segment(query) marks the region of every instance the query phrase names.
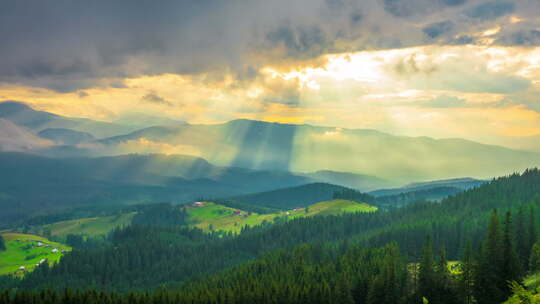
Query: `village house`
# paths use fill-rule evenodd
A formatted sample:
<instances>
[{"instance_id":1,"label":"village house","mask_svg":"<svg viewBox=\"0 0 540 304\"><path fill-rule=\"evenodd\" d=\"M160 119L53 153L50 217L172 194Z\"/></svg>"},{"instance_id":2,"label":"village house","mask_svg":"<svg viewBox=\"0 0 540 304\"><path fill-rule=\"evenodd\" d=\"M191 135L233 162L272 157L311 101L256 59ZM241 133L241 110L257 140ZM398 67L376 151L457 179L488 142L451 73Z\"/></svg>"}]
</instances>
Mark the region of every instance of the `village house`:
<instances>
[{"instance_id":1,"label":"village house","mask_svg":"<svg viewBox=\"0 0 540 304\"><path fill-rule=\"evenodd\" d=\"M202 202L196 202L192 205L195 207L200 207L204 206L204 203Z\"/></svg>"}]
</instances>

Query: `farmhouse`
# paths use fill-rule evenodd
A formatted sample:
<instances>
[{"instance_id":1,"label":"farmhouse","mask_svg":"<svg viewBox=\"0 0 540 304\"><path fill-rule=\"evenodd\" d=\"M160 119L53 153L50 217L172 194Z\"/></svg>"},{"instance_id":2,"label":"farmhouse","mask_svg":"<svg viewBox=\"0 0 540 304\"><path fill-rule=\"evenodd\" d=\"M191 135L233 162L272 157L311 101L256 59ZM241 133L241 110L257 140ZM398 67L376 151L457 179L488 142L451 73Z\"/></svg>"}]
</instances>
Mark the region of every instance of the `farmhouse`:
<instances>
[{"instance_id":1,"label":"farmhouse","mask_svg":"<svg viewBox=\"0 0 540 304\"><path fill-rule=\"evenodd\" d=\"M202 202L196 202L192 205L195 207L200 207L204 206L204 203Z\"/></svg>"},{"instance_id":2,"label":"farmhouse","mask_svg":"<svg viewBox=\"0 0 540 304\"><path fill-rule=\"evenodd\" d=\"M56 248L54 248L54 250L53 248L51 252L53 253L57 253L60 251Z\"/></svg>"},{"instance_id":3,"label":"farmhouse","mask_svg":"<svg viewBox=\"0 0 540 304\"><path fill-rule=\"evenodd\" d=\"M25 271L26 269L26 267L24 266L20 266L19 269L21 271Z\"/></svg>"}]
</instances>

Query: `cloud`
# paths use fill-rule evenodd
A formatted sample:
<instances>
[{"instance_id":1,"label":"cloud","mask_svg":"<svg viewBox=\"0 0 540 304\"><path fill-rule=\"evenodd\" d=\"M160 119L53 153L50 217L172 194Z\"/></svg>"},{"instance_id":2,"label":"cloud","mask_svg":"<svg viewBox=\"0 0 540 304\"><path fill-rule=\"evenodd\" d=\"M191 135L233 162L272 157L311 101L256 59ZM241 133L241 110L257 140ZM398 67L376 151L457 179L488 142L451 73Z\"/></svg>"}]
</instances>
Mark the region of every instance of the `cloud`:
<instances>
[{"instance_id":1,"label":"cloud","mask_svg":"<svg viewBox=\"0 0 540 304\"><path fill-rule=\"evenodd\" d=\"M433 39L438 37L452 30L454 26L453 22L449 21L444 21L440 22L434 23L428 25L423 28L423 32L429 37Z\"/></svg>"},{"instance_id":2,"label":"cloud","mask_svg":"<svg viewBox=\"0 0 540 304\"><path fill-rule=\"evenodd\" d=\"M431 43L426 37L437 39L438 43L476 43L478 39L463 39L492 25L495 19L511 14L531 21L540 8L532 1L513 3L508 1L462 0L392 0L368 1L346 0L247 1L235 0L226 1L164 0L157 4L140 0L44 1L4 1L0 3L0 36L2 43L0 51L0 83L15 83L67 92L96 87L113 87L128 78L169 73L182 75L215 74L214 79L231 75L241 80L252 80L263 67L280 65L285 66L308 65L325 54L358 51L412 47ZM533 23L524 28L522 36L496 40L502 44L538 45L534 30L538 25Z\"/></svg>"},{"instance_id":3,"label":"cloud","mask_svg":"<svg viewBox=\"0 0 540 304\"><path fill-rule=\"evenodd\" d=\"M524 46L535 46L540 45L540 30L534 29L523 29L502 35L497 39L496 43L502 45L513 46L517 45Z\"/></svg>"},{"instance_id":4,"label":"cloud","mask_svg":"<svg viewBox=\"0 0 540 304\"><path fill-rule=\"evenodd\" d=\"M467 11L467 15L472 18L481 19L493 19L501 17L509 14L515 11L515 4L511 2L498 1L483 3L472 8Z\"/></svg>"},{"instance_id":5,"label":"cloud","mask_svg":"<svg viewBox=\"0 0 540 304\"><path fill-rule=\"evenodd\" d=\"M170 106L171 104L172 106L171 102L168 101L162 97L160 97L155 91L151 91L142 97L142 99L143 101L151 103L166 105Z\"/></svg>"},{"instance_id":6,"label":"cloud","mask_svg":"<svg viewBox=\"0 0 540 304\"><path fill-rule=\"evenodd\" d=\"M439 96L432 100L423 104L424 106L434 108L458 108L470 106L465 100L452 96L442 95L444 96Z\"/></svg>"}]
</instances>

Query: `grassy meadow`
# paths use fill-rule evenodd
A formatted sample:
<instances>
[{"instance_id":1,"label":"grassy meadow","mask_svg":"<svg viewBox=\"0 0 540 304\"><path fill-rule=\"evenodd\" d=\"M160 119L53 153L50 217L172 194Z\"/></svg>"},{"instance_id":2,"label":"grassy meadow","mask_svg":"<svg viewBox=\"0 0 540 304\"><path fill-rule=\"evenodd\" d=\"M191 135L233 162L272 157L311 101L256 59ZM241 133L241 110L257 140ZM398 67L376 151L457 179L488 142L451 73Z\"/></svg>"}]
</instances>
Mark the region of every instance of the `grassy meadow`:
<instances>
[{"instance_id":1,"label":"grassy meadow","mask_svg":"<svg viewBox=\"0 0 540 304\"><path fill-rule=\"evenodd\" d=\"M209 202L204 203L204 206L198 207L193 206L188 208L188 212L191 224L204 230L226 231L239 232L245 226L254 226L265 222L272 222L279 219L291 219L301 217L320 215L338 215L343 213L366 212L375 212L377 208L368 204L345 200L332 200L311 205L306 208L298 208L282 212L267 214L260 214L247 212Z\"/></svg>"},{"instance_id":2,"label":"grassy meadow","mask_svg":"<svg viewBox=\"0 0 540 304\"><path fill-rule=\"evenodd\" d=\"M46 225L43 226L43 229L50 230L52 236L63 237L69 234L78 234L92 237L105 235L115 228L129 225L136 212L131 212L112 216L84 218L62 221Z\"/></svg>"},{"instance_id":3,"label":"grassy meadow","mask_svg":"<svg viewBox=\"0 0 540 304\"><path fill-rule=\"evenodd\" d=\"M9 233L2 234L2 235L6 242L6 251L0 252L0 275L9 274L23 275L25 272L32 271L41 260L46 259L50 263L54 263L58 262L62 255L62 251L70 251L71 247L59 243L50 241L43 237L29 234ZM26 267L25 271L20 270L18 269L22 266ZM38 246L38 242L41 242L42 246ZM52 252L55 248L59 252Z\"/></svg>"}]
</instances>

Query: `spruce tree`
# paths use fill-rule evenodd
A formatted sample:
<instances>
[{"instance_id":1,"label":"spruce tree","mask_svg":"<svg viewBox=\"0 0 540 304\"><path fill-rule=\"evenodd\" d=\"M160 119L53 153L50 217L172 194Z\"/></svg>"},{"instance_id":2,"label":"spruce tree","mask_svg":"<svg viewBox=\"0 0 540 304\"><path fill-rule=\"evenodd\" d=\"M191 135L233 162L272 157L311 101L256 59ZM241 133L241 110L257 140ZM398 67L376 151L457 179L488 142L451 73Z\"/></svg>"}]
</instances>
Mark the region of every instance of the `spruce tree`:
<instances>
[{"instance_id":1,"label":"spruce tree","mask_svg":"<svg viewBox=\"0 0 540 304\"><path fill-rule=\"evenodd\" d=\"M529 269L531 273L534 273L540 271L540 242L536 242L532 248L529 260Z\"/></svg>"},{"instance_id":2,"label":"spruce tree","mask_svg":"<svg viewBox=\"0 0 540 304\"><path fill-rule=\"evenodd\" d=\"M482 248L475 277L475 297L479 304L487 304L500 303L505 300L505 291L507 282L501 275L502 266L502 242L501 229L499 221L499 217L495 209L492 214L488 228L488 232Z\"/></svg>"},{"instance_id":3,"label":"spruce tree","mask_svg":"<svg viewBox=\"0 0 540 304\"><path fill-rule=\"evenodd\" d=\"M533 246L537 241L538 235L537 237L536 220L534 213L535 210L532 206L530 209L528 233L527 235L528 237L528 249L527 251L530 255L530 250L531 250Z\"/></svg>"},{"instance_id":4,"label":"spruce tree","mask_svg":"<svg viewBox=\"0 0 540 304\"><path fill-rule=\"evenodd\" d=\"M504 226L503 241L503 254L502 271L501 276L505 279L505 283L504 288L507 294L510 295L510 289L507 283L509 281L518 281L521 276L521 265L517 254L514 245L511 213L509 210L506 215Z\"/></svg>"},{"instance_id":5,"label":"spruce tree","mask_svg":"<svg viewBox=\"0 0 540 304\"><path fill-rule=\"evenodd\" d=\"M461 266L461 272L458 279L459 285L459 291L461 299L464 304L470 304L474 303L474 273L475 269L472 246L470 241L468 241L465 248L462 259Z\"/></svg>"},{"instance_id":6,"label":"spruce tree","mask_svg":"<svg viewBox=\"0 0 540 304\"><path fill-rule=\"evenodd\" d=\"M418 284L418 292L420 297L424 297L429 300L433 298L436 289L435 287L436 277L433 253L433 247L431 238L427 236L423 249L422 255L419 267Z\"/></svg>"},{"instance_id":7,"label":"spruce tree","mask_svg":"<svg viewBox=\"0 0 540 304\"><path fill-rule=\"evenodd\" d=\"M516 224L515 228L516 242L516 248L519 259L521 263L521 269L524 271L528 270L528 260L530 252L529 243L528 231L526 225L526 220L524 212L524 208L522 204L519 209L515 220Z\"/></svg>"},{"instance_id":8,"label":"spruce tree","mask_svg":"<svg viewBox=\"0 0 540 304\"><path fill-rule=\"evenodd\" d=\"M0 236L0 251L5 251L6 249L5 241L3 237L2 236L1 234Z\"/></svg>"}]
</instances>

